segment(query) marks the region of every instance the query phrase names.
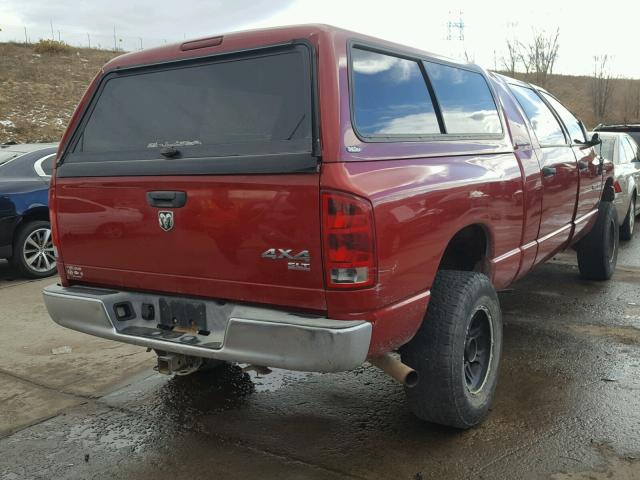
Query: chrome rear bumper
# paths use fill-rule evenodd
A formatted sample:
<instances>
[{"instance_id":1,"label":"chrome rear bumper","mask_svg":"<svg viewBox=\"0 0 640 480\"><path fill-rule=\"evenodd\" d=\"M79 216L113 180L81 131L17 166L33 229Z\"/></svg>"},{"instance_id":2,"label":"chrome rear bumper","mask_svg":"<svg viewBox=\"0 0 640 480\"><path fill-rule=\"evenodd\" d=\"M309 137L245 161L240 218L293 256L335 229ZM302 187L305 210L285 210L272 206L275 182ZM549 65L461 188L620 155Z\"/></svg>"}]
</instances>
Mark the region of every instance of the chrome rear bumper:
<instances>
[{"instance_id":1,"label":"chrome rear bumper","mask_svg":"<svg viewBox=\"0 0 640 480\"><path fill-rule=\"evenodd\" d=\"M206 305L208 334L182 333L159 328L156 320L144 320L141 315L142 303L155 305L155 312L160 312L160 299L177 299L173 297L84 287L64 287L52 285L43 290L44 301L52 319L61 326L100 337L164 351L228 361L303 371L330 372L350 370L362 364L366 359L372 332L371 323L366 321L343 321L262 308L250 307L222 302L197 300ZM126 320L116 319L115 306L127 302L133 309L134 317Z\"/></svg>"}]
</instances>

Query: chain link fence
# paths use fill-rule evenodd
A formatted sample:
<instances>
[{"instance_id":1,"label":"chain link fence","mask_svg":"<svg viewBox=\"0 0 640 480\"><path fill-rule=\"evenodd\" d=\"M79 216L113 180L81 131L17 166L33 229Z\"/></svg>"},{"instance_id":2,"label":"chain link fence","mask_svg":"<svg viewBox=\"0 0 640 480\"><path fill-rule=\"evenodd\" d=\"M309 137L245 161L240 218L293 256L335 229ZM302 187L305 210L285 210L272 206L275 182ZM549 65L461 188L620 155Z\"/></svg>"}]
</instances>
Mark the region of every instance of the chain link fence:
<instances>
[{"instance_id":1,"label":"chain link fence","mask_svg":"<svg viewBox=\"0 0 640 480\"><path fill-rule=\"evenodd\" d=\"M0 42L11 42L29 44L35 43L42 39L61 41L76 47L115 51L135 51L180 41L186 38L186 34L164 38L151 38L132 35L119 31L116 26L112 32L105 33L83 32L73 28L66 28L52 24L48 28L44 27L12 26L4 26L0 24Z\"/></svg>"}]
</instances>

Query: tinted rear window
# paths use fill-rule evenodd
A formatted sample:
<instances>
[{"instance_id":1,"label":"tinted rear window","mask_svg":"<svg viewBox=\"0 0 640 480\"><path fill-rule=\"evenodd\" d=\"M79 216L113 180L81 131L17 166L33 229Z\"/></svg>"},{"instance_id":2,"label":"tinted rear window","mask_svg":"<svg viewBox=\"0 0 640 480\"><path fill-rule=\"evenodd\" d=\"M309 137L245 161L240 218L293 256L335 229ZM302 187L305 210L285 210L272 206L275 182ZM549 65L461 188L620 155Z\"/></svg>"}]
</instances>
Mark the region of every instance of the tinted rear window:
<instances>
[{"instance_id":1,"label":"tinted rear window","mask_svg":"<svg viewBox=\"0 0 640 480\"><path fill-rule=\"evenodd\" d=\"M447 134L502 134L502 128L494 99L484 78L478 73L455 67L429 62L425 62L425 67L441 109Z\"/></svg>"},{"instance_id":2,"label":"tinted rear window","mask_svg":"<svg viewBox=\"0 0 640 480\"><path fill-rule=\"evenodd\" d=\"M219 59L200 64L119 74L107 80L74 150L64 162L111 161L162 158L160 151L166 147L174 147L186 158L270 154L282 152L311 152L312 134L310 70L304 47L246 57Z\"/></svg>"}]
</instances>

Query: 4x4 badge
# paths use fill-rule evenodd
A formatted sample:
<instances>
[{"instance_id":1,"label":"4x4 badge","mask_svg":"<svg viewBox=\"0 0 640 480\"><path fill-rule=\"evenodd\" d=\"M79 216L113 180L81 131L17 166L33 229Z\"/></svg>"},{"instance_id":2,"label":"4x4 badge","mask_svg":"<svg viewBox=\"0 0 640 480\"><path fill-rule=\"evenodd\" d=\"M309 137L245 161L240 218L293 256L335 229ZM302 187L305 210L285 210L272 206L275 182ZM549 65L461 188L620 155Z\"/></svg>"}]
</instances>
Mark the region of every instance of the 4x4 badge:
<instances>
[{"instance_id":1,"label":"4x4 badge","mask_svg":"<svg viewBox=\"0 0 640 480\"><path fill-rule=\"evenodd\" d=\"M165 231L169 231L173 228L174 224L174 216L172 211L160 211L158 214L158 218L160 227Z\"/></svg>"}]
</instances>

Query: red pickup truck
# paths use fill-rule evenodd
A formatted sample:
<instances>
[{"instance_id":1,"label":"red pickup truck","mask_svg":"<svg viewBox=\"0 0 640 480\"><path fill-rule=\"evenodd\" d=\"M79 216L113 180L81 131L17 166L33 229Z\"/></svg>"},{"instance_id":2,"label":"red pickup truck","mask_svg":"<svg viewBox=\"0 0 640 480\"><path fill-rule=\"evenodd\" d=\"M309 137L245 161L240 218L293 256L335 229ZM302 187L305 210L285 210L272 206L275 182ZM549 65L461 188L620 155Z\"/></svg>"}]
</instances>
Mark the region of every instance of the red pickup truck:
<instances>
[{"instance_id":1,"label":"red pickup truck","mask_svg":"<svg viewBox=\"0 0 640 480\"><path fill-rule=\"evenodd\" d=\"M353 369L368 360L405 384L409 407L420 419L468 429L486 417L496 386L502 341L501 312L496 293L563 249L576 248L581 274L587 279L608 280L616 265L619 229L613 206L612 168L593 152L599 138L587 138L584 126L547 91L470 65L330 26L307 25L227 34L120 56L103 66L79 105L60 144L50 193L51 221L61 283L43 290L48 312L58 324L89 334L152 348L158 353L160 371L188 373L201 368L206 359L306 371L331 372Z\"/></svg>"}]
</instances>

